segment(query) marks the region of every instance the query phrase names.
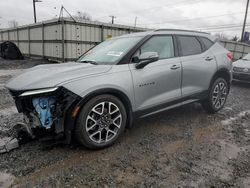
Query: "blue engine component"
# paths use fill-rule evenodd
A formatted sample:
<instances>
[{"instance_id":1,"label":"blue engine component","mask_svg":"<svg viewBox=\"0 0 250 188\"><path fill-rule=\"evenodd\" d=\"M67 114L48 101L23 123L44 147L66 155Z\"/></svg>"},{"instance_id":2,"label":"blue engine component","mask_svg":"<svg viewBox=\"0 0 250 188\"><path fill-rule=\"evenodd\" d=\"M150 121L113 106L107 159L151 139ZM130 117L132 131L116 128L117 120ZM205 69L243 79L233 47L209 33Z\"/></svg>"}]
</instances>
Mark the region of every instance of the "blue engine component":
<instances>
[{"instance_id":1,"label":"blue engine component","mask_svg":"<svg viewBox=\"0 0 250 188\"><path fill-rule=\"evenodd\" d=\"M37 113L41 123L41 126L46 128L47 129L51 128L51 127L53 123L53 119L52 110L54 109L55 105L55 99L53 97L49 97L45 98L46 97L42 98L34 98L32 101L34 107Z\"/></svg>"}]
</instances>

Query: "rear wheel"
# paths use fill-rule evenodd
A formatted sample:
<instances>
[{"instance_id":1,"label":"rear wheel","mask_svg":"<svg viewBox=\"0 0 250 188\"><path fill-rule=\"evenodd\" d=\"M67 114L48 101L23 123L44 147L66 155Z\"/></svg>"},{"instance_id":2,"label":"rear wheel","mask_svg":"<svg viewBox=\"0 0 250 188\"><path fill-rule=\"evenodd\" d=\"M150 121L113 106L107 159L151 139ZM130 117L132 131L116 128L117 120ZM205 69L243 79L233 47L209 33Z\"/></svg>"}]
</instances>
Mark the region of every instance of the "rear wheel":
<instances>
[{"instance_id":1,"label":"rear wheel","mask_svg":"<svg viewBox=\"0 0 250 188\"><path fill-rule=\"evenodd\" d=\"M222 109L224 106L226 102L229 91L229 87L227 81L223 78L217 78L213 83L210 89L208 98L202 102L202 105L205 110L209 113L215 113Z\"/></svg>"},{"instance_id":2,"label":"rear wheel","mask_svg":"<svg viewBox=\"0 0 250 188\"><path fill-rule=\"evenodd\" d=\"M102 95L95 97L86 103L81 111L78 119L76 128L75 133L77 140L83 145L91 149L98 149L106 147L112 144L117 140L120 135L124 130L126 123L127 116L125 108L121 101L116 97L112 95Z\"/></svg>"}]
</instances>

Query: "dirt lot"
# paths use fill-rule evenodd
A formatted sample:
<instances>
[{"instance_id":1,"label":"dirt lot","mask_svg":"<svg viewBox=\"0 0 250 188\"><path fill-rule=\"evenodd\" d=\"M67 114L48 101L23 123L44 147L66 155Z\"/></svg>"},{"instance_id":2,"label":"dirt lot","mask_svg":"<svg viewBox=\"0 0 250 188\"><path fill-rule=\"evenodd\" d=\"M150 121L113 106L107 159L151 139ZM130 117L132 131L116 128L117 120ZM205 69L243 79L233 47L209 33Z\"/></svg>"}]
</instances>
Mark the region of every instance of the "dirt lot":
<instances>
[{"instance_id":1,"label":"dirt lot","mask_svg":"<svg viewBox=\"0 0 250 188\"><path fill-rule=\"evenodd\" d=\"M250 187L250 85L234 84L225 108L216 115L209 115L204 112L199 104L189 105L137 121L132 129L125 132L120 140L112 147L97 151L91 151L76 144L47 148L37 140L24 145L12 152L0 155L0 186L6 187L10 186L19 187L140 187ZM0 136L6 135L15 123L22 120L22 115L17 114L12 99L4 87L4 83L13 75L24 69L42 63L38 61L30 61L12 62L0 60Z\"/></svg>"}]
</instances>

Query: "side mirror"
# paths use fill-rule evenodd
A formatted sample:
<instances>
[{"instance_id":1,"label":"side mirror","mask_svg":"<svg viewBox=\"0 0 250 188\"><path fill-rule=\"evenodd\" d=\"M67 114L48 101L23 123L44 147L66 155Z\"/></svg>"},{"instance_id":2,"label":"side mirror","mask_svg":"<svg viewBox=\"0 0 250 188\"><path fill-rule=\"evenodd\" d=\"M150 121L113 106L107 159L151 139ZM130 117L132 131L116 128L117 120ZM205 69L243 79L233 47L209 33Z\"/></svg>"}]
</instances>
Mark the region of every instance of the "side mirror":
<instances>
[{"instance_id":1,"label":"side mirror","mask_svg":"<svg viewBox=\"0 0 250 188\"><path fill-rule=\"evenodd\" d=\"M241 59L242 59L242 57L238 58Z\"/></svg>"},{"instance_id":2,"label":"side mirror","mask_svg":"<svg viewBox=\"0 0 250 188\"><path fill-rule=\"evenodd\" d=\"M133 58L133 62L137 64L134 66L138 69L140 69L151 63L159 60L159 56L157 52L144 52L146 53L142 53L139 57L135 57Z\"/></svg>"}]
</instances>

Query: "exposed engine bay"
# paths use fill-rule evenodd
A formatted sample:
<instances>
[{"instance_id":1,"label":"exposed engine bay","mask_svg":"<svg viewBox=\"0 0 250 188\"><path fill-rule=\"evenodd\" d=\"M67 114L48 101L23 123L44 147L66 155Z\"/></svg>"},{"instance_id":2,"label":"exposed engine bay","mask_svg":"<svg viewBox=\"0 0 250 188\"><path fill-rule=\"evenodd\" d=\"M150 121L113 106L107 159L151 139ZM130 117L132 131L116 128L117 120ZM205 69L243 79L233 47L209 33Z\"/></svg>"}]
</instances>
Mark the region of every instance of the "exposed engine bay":
<instances>
[{"instance_id":1,"label":"exposed engine bay","mask_svg":"<svg viewBox=\"0 0 250 188\"><path fill-rule=\"evenodd\" d=\"M37 138L42 139L46 138L53 140L53 139L62 141L69 144L71 140L71 131L73 130L75 123L75 117L72 116L73 111L77 105L81 98L69 91L63 88L59 88L53 91L47 90L50 92L41 93L28 91L20 91L16 92L11 90L10 92L15 100L18 112L24 114L24 124L27 126L22 126L21 130L24 131L25 130L27 134L26 135L33 139Z\"/></svg>"},{"instance_id":2,"label":"exposed engine bay","mask_svg":"<svg viewBox=\"0 0 250 188\"><path fill-rule=\"evenodd\" d=\"M35 109L40 120L41 126L47 129L50 129L54 121L55 117L53 117L53 114L55 110L55 98L53 97L49 97L45 98L43 97L39 97L41 98L36 98L32 99L32 102Z\"/></svg>"}]
</instances>

